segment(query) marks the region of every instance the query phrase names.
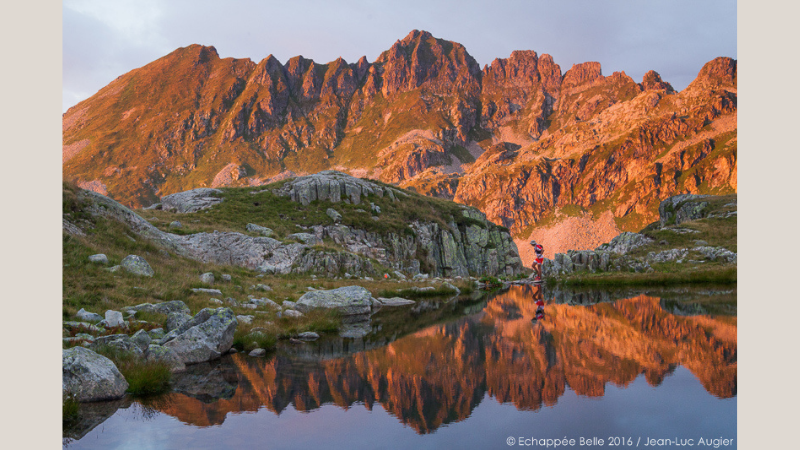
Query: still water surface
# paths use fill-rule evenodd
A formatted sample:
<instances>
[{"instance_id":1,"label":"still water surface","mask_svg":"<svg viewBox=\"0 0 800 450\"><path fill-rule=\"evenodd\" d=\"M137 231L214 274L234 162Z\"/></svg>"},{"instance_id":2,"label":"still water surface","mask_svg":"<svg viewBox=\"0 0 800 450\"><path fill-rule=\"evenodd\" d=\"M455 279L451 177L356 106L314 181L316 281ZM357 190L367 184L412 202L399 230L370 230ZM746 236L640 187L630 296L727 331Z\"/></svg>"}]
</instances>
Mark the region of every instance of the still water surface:
<instances>
[{"instance_id":1,"label":"still water surface","mask_svg":"<svg viewBox=\"0 0 800 450\"><path fill-rule=\"evenodd\" d=\"M236 354L210 364L195 365L174 380L174 393L144 403L128 400L91 404L82 410L82 424L65 432L64 445L69 448L138 449L203 448L520 448L518 439L603 439L605 448L618 437L645 448L647 439L730 439L735 444L719 448L736 448L737 329L734 292L676 289L665 291L571 291L514 286L509 290L484 298L418 302L414 308L386 309L372 318L371 333L362 339L330 338L309 344L286 346L267 359ZM537 319L537 298L544 302L544 316Z\"/></svg>"}]
</instances>

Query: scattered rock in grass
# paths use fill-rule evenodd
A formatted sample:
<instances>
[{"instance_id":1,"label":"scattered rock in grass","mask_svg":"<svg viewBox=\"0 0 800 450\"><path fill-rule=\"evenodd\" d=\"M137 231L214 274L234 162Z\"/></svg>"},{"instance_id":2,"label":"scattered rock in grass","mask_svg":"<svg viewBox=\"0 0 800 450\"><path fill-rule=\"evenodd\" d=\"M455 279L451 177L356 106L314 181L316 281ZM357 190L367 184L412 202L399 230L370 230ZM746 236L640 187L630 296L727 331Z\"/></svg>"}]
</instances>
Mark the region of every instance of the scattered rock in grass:
<instances>
[{"instance_id":1,"label":"scattered rock in grass","mask_svg":"<svg viewBox=\"0 0 800 450\"><path fill-rule=\"evenodd\" d=\"M221 295L222 293L219 289L199 288L192 288L192 291L196 293L214 294Z\"/></svg>"},{"instance_id":2,"label":"scattered rock in grass","mask_svg":"<svg viewBox=\"0 0 800 450\"><path fill-rule=\"evenodd\" d=\"M177 221L173 221L169 224L169 228L172 229L178 229L182 228L182 226L181 222L176 220Z\"/></svg>"},{"instance_id":3,"label":"scattered rock in grass","mask_svg":"<svg viewBox=\"0 0 800 450\"><path fill-rule=\"evenodd\" d=\"M266 350L262 348L257 348L253 350L247 354L252 357L262 357L266 356Z\"/></svg>"},{"instance_id":4,"label":"scattered rock in grass","mask_svg":"<svg viewBox=\"0 0 800 450\"><path fill-rule=\"evenodd\" d=\"M320 238L313 234L307 233L295 233L286 237L289 239L294 239L303 243L304 244L312 246L315 245L320 245L324 242Z\"/></svg>"},{"instance_id":5,"label":"scattered rock in grass","mask_svg":"<svg viewBox=\"0 0 800 450\"><path fill-rule=\"evenodd\" d=\"M239 305L240 307L248 309L257 309L258 305L249 303L247 303Z\"/></svg>"},{"instance_id":6,"label":"scattered rock in grass","mask_svg":"<svg viewBox=\"0 0 800 450\"><path fill-rule=\"evenodd\" d=\"M342 215L332 208L327 208L326 213L334 222L335 223L340 223L342 219Z\"/></svg>"},{"instance_id":7,"label":"scattered rock in grass","mask_svg":"<svg viewBox=\"0 0 800 450\"><path fill-rule=\"evenodd\" d=\"M297 303L292 301L286 300L282 303L282 308L287 309L298 309L297 307Z\"/></svg>"},{"instance_id":8,"label":"scattered rock in grass","mask_svg":"<svg viewBox=\"0 0 800 450\"><path fill-rule=\"evenodd\" d=\"M281 308L282 307L275 302L267 298L255 298L250 300L251 303L260 306L266 306L271 308L274 309L280 310Z\"/></svg>"},{"instance_id":9,"label":"scattered rock in grass","mask_svg":"<svg viewBox=\"0 0 800 450\"><path fill-rule=\"evenodd\" d=\"M424 292L431 291L435 290L435 287L431 286L422 287L414 286L410 288L410 289L415 292Z\"/></svg>"},{"instance_id":10,"label":"scattered rock in grass","mask_svg":"<svg viewBox=\"0 0 800 450\"><path fill-rule=\"evenodd\" d=\"M416 301L399 297L386 298L380 297L375 300L383 306L402 306L415 304Z\"/></svg>"},{"instance_id":11,"label":"scattered rock in grass","mask_svg":"<svg viewBox=\"0 0 800 450\"><path fill-rule=\"evenodd\" d=\"M721 260L722 261L735 264L737 263L737 254L730 251L721 247L700 246L693 248L693 250L701 253L706 258L713 261Z\"/></svg>"},{"instance_id":12,"label":"scattered rock in grass","mask_svg":"<svg viewBox=\"0 0 800 450\"><path fill-rule=\"evenodd\" d=\"M132 274L139 276L144 276L151 277L154 275L154 271L145 259L136 255L128 255L120 262L123 269Z\"/></svg>"},{"instance_id":13,"label":"scattered rock in grass","mask_svg":"<svg viewBox=\"0 0 800 450\"><path fill-rule=\"evenodd\" d=\"M230 274L222 274L221 277L222 281L227 282L231 282L232 278Z\"/></svg>"},{"instance_id":14,"label":"scattered rock in grass","mask_svg":"<svg viewBox=\"0 0 800 450\"><path fill-rule=\"evenodd\" d=\"M105 313L105 322L108 327L117 327L121 326L125 323L121 312L112 310L107 310Z\"/></svg>"},{"instance_id":15,"label":"scattered rock in grass","mask_svg":"<svg viewBox=\"0 0 800 450\"><path fill-rule=\"evenodd\" d=\"M103 316L96 313L89 312L82 308L81 308L75 316L82 321L89 322L98 322L103 320Z\"/></svg>"},{"instance_id":16,"label":"scattered rock in grass","mask_svg":"<svg viewBox=\"0 0 800 450\"><path fill-rule=\"evenodd\" d=\"M678 260L681 262L686 257L688 253L688 249L672 249L659 252L649 252L646 258L648 263L660 263Z\"/></svg>"},{"instance_id":17,"label":"scattered rock in grass","mask_svg":"<svg viewBox=\"0 0 800 450\"><path fill-rule=\"evenodd\" d=\"M222 300L215 298L211 298L209 301L212 303L219 304L223 304Z\"/></svg>"},{"instance_id":18,"label":"scattered rock in grass","mask_svg":"<svg viewBox=\"0 0 800 450\"><path fill-rule=\"evenodd\" d=\"M120 270L123 267L120 265L116 265L106 269L107 270L112 273L114 273Z\"/></svg>"},{"instance_id":19,"label":"scattered rock in grass","mask_svg":"<svg viewBox=\"0 0 800 450\"><path fill-rule=\"evenodd\" d=\"M254 286L252 286L253 289L261 291L265 291L267 292L272 291L272 288L270 286L263 284L258 284Z\"/></svg>"},{"instance_id":20,"label":"scattered rock in grass","mask_svg":"<svg viewBox=\"0 0 800 450\"><path fill-rule=\"evenodd\" d=\"M237 301L234 298L230 297L229 297L224 299L224 303L225 303L232 306L237 306L239 305Z\"/></svg>"},{"instance_id":21,"label":"scattered rock in grass","mask_svg":"<svg viewBox=\"0 0 800 450\"><path fill-rule=\"evenodd\" d=\"M272 229L257 225L256 224L248 223L246 226L247 231L258 233L266 237L271 237L273 233L274 233Z\"/></svg>"},{"instance_id":22,"label":"scattered rock in grass","mask_svg":"<svg viewBox=\"0 0 800 450\"><path fill-rule=\"evenodd\" d=\"M320 290L306 293L297 301L296 308L301 311L306 311L317 308L336 309L341 315L356 315L367 314L370 312L373 300L371 294L366 288L359 286L348 286L330 290Z\"/></svg>"},{"instance_id":23,"label":"scattered rock in grass","mask_svg":"<svg viewBox=\"0 0 800 450\"><path fill-rule=\"evenodd\" d=\"M199 188L183 192L168 195L161 198L162 209L166 211L174 211L180 213L191 213L203 209L208 208L223 201L224 198L212 196L223 192L221 190L209 188Z\"/></svg>"},{"instance_id":24,"label":"scattered rock in grass","mask_svg":"<svg viewBox=\"0 0 800 450\"><path fill-rule=\"evenodd\" d=\"M109 261L106 255L104 254L94 254L96 255L92 255L88 258L90 262L98 264L102 264L105 265L109 263Z\"/></svg>"},{"instance_id":25,"label":"scattered rock in grass","mask_svg":"<svg viewBox=\"0 0 800 450\"><path fill-rule=\"evenodd\" d=\"M75 396L78 401L86 402L117 399L123 397L129 386L126 380L111 360L84 347L74 347L62 351L62 391Z\"/></svg>"},{"instance_id":26,"label":"scattered rock in grass","mask_svg":"<svg viewBox=\"0 0 800 450\"><path fill-rule=\"evenodd\" d=\"M63 327L68 330L73 331L85 331L95 333L99 333L103 331L101 327L85 322L80 322L68 321L63 323Z\"/></svg>"},{"instance_id":27,"label":"scattered rock in grass","mask_svg":"<svg viewBox=\"0 0 800 450\"><path fill-rule=\"evenodd\" d=\"M206 284L213 285L215 280L214 274L212 272L208 272L200 275L200 280L201 282Z\"/></svg>"},{"instance_id":28,"label":"scattered rock in grass","mask_svg":"<svg viewBox=\"0 0 800 450\"><path fill-rule=\"evenodd\" d=\"M304 315L300 312L292 309L287 309L282 312L284 316L292 318L298 318L303 316Z\"/></svg>"},{"instance_id":29,"label":"scattered rock in grass","mask_svg":"<svg viewBox=\"0 0 800 450\"><path fill-rule=\"evenodd\" d=\"M442 287L453 291L457 294L456 295L460 294L461 291L455 286L450 283L446 282L444 282L443 284L442 282Z\"/></svg>"},{"instance_id":30,"label":"scattered rock in grass","mask_svg":"<svg viewBox=\"0 0 800 450\"><path fill-rule=\"evenodd\" d=\"M250 315L237 315L236 317L238 322L245 324L251 324L253 320L254 316Z\"/></svg>"},{"instance_id":31,"label":"scattered rock in grass","mask_svg":"<svg viewBox=\"0 0 800 450\"><path fill-rule=\"evenodd\" d=\"M308 332L303 332L298 334L296 338L307 341L315 340L319 338L319 334L315 332L307 331Z\"/></svg>"}]
</instances>

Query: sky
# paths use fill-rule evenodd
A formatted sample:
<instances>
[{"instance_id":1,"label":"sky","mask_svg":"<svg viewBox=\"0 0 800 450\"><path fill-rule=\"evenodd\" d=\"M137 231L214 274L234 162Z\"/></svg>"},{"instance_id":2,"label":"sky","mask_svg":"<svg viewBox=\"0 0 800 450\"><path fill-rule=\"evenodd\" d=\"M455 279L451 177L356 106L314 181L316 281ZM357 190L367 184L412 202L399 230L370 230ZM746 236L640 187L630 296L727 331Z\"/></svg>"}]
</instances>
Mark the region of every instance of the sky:
<instances>
[{"instance_id":1,"label":"sky","mask_svg":"<svg viewBox=\"0 0 800 450\"><path fill-rule=\"evenodd\" d=\"M646 72L653 69L678 90L687 87L705 63L720 55L737 59L737 14L735 0L544 0L414 0L392 1L362 0L229 0L225 2L202 0L63 0L63 80L62 111L87 98L119 76L189 44L214 45L221 57L248 58L257 62L271 54L283 63L297 54L324 64L342 56L347 62L355 62L363 55L371 62L414 29L430 31L435 37L461 43L482 67L497 58L507 58L513 50L534 50L539 54L551 54L564 73L574 64L590 61L600 61L604 76L622 70L639 83Z\"/></svg>"}]
</instances>

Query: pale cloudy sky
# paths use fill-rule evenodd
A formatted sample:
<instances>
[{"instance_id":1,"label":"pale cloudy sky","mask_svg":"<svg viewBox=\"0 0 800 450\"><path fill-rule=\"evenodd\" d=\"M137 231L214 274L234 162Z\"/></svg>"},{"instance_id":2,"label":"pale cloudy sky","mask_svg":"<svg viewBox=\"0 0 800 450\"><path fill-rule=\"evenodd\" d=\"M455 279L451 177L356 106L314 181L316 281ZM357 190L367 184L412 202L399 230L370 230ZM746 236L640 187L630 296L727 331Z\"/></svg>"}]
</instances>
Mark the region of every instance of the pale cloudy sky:
<instances>
[{"instance_id":1,"label":"pale cloudy sky","mask_svg":"<svg viewBox=\"0 0 800 450\"><path fill-rule=\"evenodd\" d=\"M512 50L535 50L538 54L550 53L564 72L578 62L599 61L605 75L622 70L639 82L646 71L655 70L678 90L685 88L707 61L719 56L737 57L737 14L735 0L423 0L382 1L372 0L229 0L224 2L207 0L63 0L63 111L94 93L120 75L166 55L177 48L196 43L215 46L220 56L260 60L272 53L281 63L298 54L324 64L340 56L350 63L365 55L370 62L413 29L427 30L437 37L461 43L482 67L496 58L508 57Z\"/></svg>"}]
</instances>

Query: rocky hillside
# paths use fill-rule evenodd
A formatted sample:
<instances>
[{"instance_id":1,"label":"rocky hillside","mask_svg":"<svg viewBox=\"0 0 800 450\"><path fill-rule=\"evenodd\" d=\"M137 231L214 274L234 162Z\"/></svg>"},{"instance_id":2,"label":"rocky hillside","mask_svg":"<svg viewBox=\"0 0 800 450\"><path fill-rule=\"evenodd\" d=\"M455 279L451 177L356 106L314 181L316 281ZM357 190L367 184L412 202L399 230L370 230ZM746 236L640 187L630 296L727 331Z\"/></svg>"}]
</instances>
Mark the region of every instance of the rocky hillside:
<instances>
[{"instance_id":1,"label":"rocky hillside","mask_svg":"<svg viewBox=\"0 0 800 450\"><path fill-rule=\"evenodd\" d=\"M564 72L550 55L520 50L481 69L463 46L416 29L370 63L365 58L349 63L340 58L324 65L297 55L283 64L271 56L257 63L246 59L221 58L213 47L189 46L123 75L63 115L63 172L83 187L107 195L131 207L142 207L158 202L159 197L200 187L257 186L288 177L333 169L397 185L479 208L490 221L510 229L515 236L527 238L542 221L576 213L593 223L610 211L618 229L635 231L656 218L659 201L673 194L726 194L736 192L737 152L737 61L722 57L708 62L685 90L678 92L651 70L639 83L620 71L605 77L598 62L578 64Z\"/></svg>"},{"instance_id":2,"label":"rocky hillside","mask_svg":"<svg viewBox=\"0 0 800 450\"><path fill-rule=\"evenodd\" d=\"M646 227L640 233L624 232L593 250L570 250L564 253L556 253L553 259L544 259L543 272L548 276L567 278L576 274L599 276L607 272L659 272L681 281L709 281L736 282L737 248L737 199L735 195L719 196L684 194L670 197L659 203L659 219Z\"/></svg>"},{"instance_id":3,"label":"rocky hillside","mask_svg":"<svg viewBox=\"0 0 800 450\"><path fill-rule=\"evenodd\" d=\"M205 263L237 266L269 274L307 273L329 277L372 276L395 271L401 277L423 274L427 276L514 275L523 270L516 246L507 230L490 222L478 210L448 201L429 198L387 185L363 180L336 171L324 171L319 174L296 178L258 188L197 189L166 196L149 210L135 212L109 198L91 191L81 190L75 193L74 207L64 215L64 230L71 235L85 234L99 216L123 224L123 233L147 239L167 252Z\"/></svg>"}]
</instances>

